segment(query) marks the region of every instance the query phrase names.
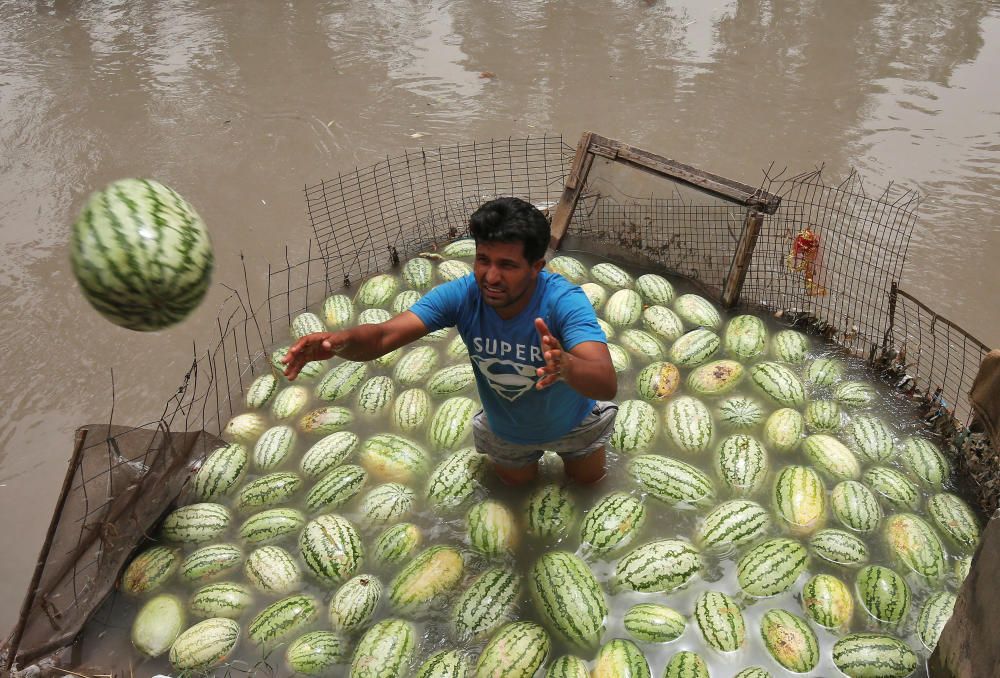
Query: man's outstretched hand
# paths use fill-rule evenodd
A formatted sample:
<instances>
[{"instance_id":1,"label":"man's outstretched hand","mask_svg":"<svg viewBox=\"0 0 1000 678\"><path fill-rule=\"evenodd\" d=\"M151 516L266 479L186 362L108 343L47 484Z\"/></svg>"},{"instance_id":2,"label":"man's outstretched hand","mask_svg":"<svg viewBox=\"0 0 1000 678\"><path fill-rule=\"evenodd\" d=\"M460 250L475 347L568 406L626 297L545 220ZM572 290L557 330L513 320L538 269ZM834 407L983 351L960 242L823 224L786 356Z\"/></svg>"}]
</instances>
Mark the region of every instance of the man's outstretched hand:
<instances>
[{"instance_id":1,"label":"man's outstretched hand","mask_svg":"<svg viewBox=\"0 0 1000 678\"><path fill-rule=\"evenodd\" d=\"M330 359L343 347L344 343L343 333L313 333L302 337L292 346L281 360L285 367L284 374L290 381L295 379L307 362Z\"/></svg>"},{"instance_id":2,"label":"man's outstretched hand","mask_svg":"<svg viewBox=\"0 0 1000 678\"><path fill-rule=\"evenodd\" d=\"M561 344L551 332L542 318L535 318L535 326L541 339L543 356L546 362L545 366L537 368L537 376L541 378L536 382L535 388L540 390L548 387L561 379L565 379L572 359L569 353L563 350Z\"/></svg>"}]
</instances>

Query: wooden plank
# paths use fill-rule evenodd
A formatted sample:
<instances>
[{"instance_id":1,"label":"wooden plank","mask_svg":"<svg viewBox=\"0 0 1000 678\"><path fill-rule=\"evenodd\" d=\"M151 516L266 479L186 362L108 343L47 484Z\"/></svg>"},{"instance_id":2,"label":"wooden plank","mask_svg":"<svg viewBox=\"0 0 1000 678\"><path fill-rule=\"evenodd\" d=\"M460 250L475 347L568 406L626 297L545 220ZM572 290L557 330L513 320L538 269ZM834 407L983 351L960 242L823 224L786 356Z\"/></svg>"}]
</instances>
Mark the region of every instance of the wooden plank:
<instances>
[{"instance_id":1,"label":"wooden plank","mask_svg":"<svg viewBox=\"0 0 1000 678\"><path fill-rule=\"evenodd\" d=\"M724 285L721 302L724 308L732 308L739 300L747 272L751 264L754 250L763 222L763 214L756 210L750 209L747 213L740 239L734 254L730 270Z\"/></svg>"},{"instance_id":2,"label":"wooden plank","mask_svg":"<svg viewBox=\"0 0 1000 678\"><path fill-rule=\"evenodd\" d=\"M550 250L557 250L567 230L593 162L593 157L589 152L593 134L589 132L584 132L577 147L576 154L568 176L563 193L556 207L551 221L550 234Z\"/></svg>"}]
</instances>

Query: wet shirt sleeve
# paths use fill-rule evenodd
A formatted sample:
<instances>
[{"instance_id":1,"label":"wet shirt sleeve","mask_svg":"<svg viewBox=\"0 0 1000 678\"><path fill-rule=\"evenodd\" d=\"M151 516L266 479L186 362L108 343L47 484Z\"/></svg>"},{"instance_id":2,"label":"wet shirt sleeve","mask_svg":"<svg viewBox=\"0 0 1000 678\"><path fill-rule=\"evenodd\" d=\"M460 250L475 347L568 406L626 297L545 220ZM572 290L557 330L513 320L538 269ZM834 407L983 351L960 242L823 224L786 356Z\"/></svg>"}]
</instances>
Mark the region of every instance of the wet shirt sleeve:
<instances>
[{"instance_id":1,"label":"wet shirt sleeve","mask_svg":"<svg viewBox=\"0 0 1000 678\"><path fill-rule=\"evenodd\" d=\"M566 350L570 350L578 344L589 341L607 343L607 339L603 331L597 322L597 317L590 302L580 287L573 286L563 294L555 305L553 312L556 322L556 327L551 328Z\"/></svg>"},{"instance_id":2,"label":"wet shirt sleeve","mask_svg":"<svg viewBox=\"0 0 1000 678\"><path fill-rule=\"evenodd\" d=\"M459 314L467 297L471 276L467 276L436 286L422 297L408 309L419 317L430 333L446 327L451 327L457 324Z\"/></svg>"}]
</instances>

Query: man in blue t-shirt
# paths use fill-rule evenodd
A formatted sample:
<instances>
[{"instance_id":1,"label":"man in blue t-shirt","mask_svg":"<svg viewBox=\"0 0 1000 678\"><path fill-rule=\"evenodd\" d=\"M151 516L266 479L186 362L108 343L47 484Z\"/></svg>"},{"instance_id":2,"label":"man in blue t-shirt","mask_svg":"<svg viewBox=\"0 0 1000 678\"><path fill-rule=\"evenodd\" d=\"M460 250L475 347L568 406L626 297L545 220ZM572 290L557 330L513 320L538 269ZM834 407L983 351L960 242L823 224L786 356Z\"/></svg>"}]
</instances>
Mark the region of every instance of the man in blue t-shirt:
<instances>
[{"instance_id":1,"label":"man in blue t-shirt","mask_svg":"<svg viewBox=\"0 0 1000 678\"><path fill-rule=\"evenodd\" d=\"M605 474L605 444L610 436L618 406L609 401L616 396L617 381L604 334L583 291L560 276L543 270L551 231L545 217L535 206L517 198L501 198L484 203L470 218L470 232L476 243L474 274L435 287L408 310L383 323L361 325L341 332L308 334L293 345L283 360L288 378L293 380L306 362L338 356L355 361L372 360L443 327L456 326L468 348L483 409L473 420L476 450L489 456L500 479L512 485L534 480L543 450L553 450L562 457L567 476L581 483L594 483Z\"/></svg>"}]
</instances>

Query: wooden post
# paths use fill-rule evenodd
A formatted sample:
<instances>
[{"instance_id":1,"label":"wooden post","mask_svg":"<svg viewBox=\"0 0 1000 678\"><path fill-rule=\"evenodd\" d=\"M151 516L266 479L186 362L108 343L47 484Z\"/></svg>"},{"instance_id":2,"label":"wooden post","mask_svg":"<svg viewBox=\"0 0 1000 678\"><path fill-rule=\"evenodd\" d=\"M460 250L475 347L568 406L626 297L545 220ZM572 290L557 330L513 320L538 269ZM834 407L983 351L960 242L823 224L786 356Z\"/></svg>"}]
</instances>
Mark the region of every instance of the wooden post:
<instances>
[{"instance_id":1,"label":"wooden post","mask_svg":"<svg viewBox=\"0 0 1000 678\"><path fill-rule=\"evenodd\" d=\"M586 177L589 172L593 162L593 156L589 151L592 136L592 132L584 132L578 145L575 157L569 173L563 193L555 208L551 223L551 229L549 250L553 251L558 249L568 227L585 184Z\"/></svg>"},{"instance_id":2,"label":"wooden post","mask_svg":"<svg viewBox=\"0 0 1000 678\"><path fill-rule=\"evenodd\" d=\"M746 215L740 239L737 246L729 273L725 282L721 301L724 308L732 308L739 300L747 272L751 264L754 250L763 222L763 214L755 209L749 209Z\"/></svg>"}]
</instances>

